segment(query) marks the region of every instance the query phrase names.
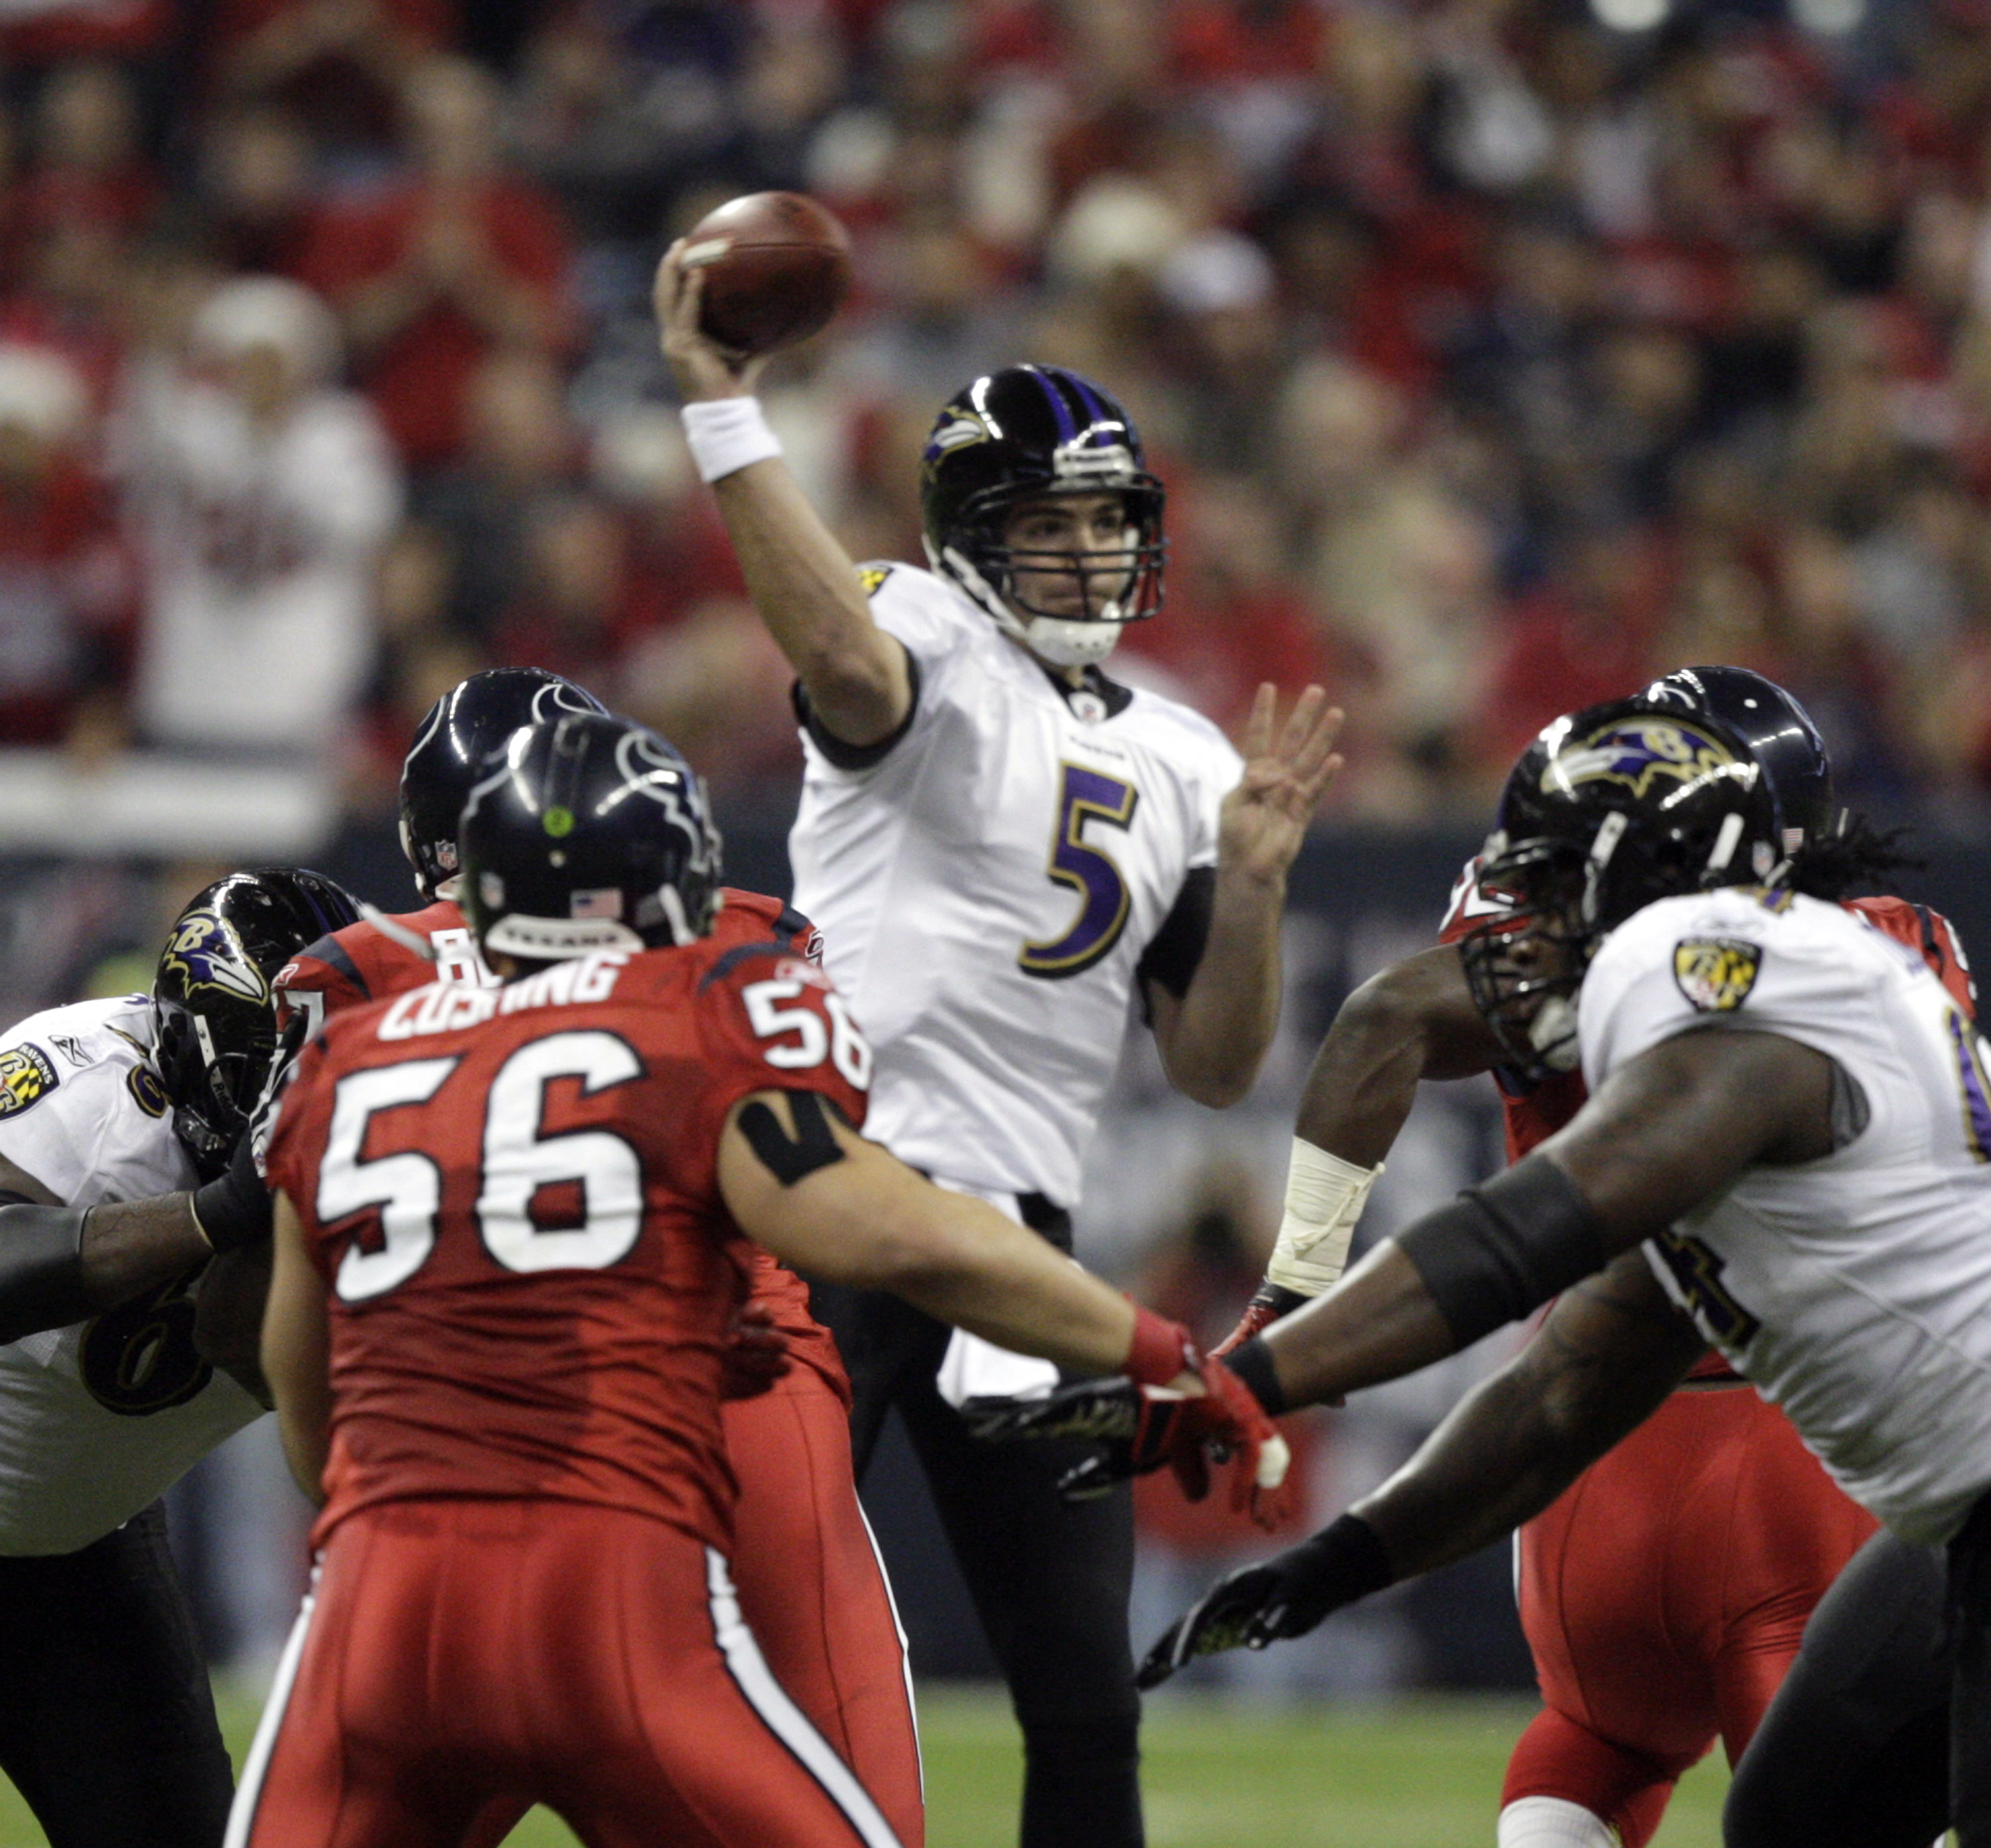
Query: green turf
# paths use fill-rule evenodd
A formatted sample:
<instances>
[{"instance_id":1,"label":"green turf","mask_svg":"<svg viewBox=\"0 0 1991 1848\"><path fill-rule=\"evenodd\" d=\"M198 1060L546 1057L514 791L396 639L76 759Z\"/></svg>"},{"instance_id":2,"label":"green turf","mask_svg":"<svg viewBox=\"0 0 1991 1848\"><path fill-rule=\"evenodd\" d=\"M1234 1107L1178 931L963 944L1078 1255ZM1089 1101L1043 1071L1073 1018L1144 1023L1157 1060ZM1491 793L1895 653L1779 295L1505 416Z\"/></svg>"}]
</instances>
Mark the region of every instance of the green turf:
<instances>
[{"instance_id":1,"label":"green turf","mask_svg":"<svg viewBox=\"0 0 1991 1848\"><path fill-rule=\"evenodd\" d=\"M1499 1778L1507 1751L1532 1710L1513 1701L1425 1698L1377 1707L1259 1707L1184 1700L1154 1703L1145 1732L1145 1785L1151 1848L1491 1848ZM934 1686L922 1692L921 1704L932 1848L1011 1848L1020 1769L1015 1728L999 1697L976 1690ZM1655 1848L1717 1848L1719 1807L1727 1777L1717 1754L1684 1779ZM0 1782L0 1848L45 1848L45 1839L5 1782ZM571 1848L575 1838L553 1816L535 1812L509 1839L516 1848ZM223 1722L239 1761L254 1728L254 1703L223 1690Z\"/></svg>"}]
</instances>

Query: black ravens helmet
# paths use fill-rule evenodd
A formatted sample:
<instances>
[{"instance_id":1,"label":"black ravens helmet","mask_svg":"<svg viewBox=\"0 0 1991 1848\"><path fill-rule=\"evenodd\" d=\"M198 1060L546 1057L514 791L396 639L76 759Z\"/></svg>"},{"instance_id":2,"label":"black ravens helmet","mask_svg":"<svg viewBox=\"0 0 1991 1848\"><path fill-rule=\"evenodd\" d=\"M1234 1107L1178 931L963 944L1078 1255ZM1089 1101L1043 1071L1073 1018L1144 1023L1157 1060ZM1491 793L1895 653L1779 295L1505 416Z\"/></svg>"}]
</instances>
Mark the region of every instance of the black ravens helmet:
<instances>
[{"instance_id":1,"label":"black ravens helmet","mask_svg":"<svg viewBox=\"0 0 1991 1848\"><path fill-rule=\"evenodd\" d=\"M1833 769L1823 738L1799 700L1775 682L1747 669L1724 665L1701 665L1677 669L1652 683L1641 696L1658 706L1675 706L1714 718L1746 747L1765 772L1781 809L1786 835L1783 845L1786 854L1829 834L1834 824Z\"/></svg>"},{"instance_id":2,"label":"black ravens helmet","mask_svg":"<svg viewBox=\"0 0 1991 1848\"><path fill-rule=\"evenodd\" d=\"M1739 736L1705 714L1643 696L1591 708L1547 727L1510 773L1482 859L1483 882L1513 899L1513 909L1463 938L1459 953L1475 1002L1516 1064L1530 1073L1574 1069L1577 1057L1574 998L1592 955L1606 933L1659 898L1772 878L1785 860L1782 812L1768 778Z\"/></svg>"},{"instance_id":3,"label":"black ravens helmet","mask_svg":"<svg viewBox=\"0 0 1991 1848\"><path fill-rule=\"evenodd\" d=\"M921 479L924 542L932 567L958 582L999 624L1046 659L1065 666L1093 663L1109 654L1125 623L1151 616L1162 606L1165 490L1145 468L1140 437L1125 410L1103 389L1064 368L1023 365L979 377L941 408L923 452ZM1080 552L1016 549L1005 537L1009 512L1020 503L1052 496L1108 493L1120 495L1125 526L1119 546ZM1019 575L1058 573L1077 578L1085 620L1073 619L1070 604L1056 610L1034 606L1019 586ZM1094 605L1099 576L1118 572L1121 588Z\"/></svg>"},{"instance_id":4,"label":"black ravens helmet","mask_svg":"<svg viewBox=\"0 0 1991 1848\"><path fill-rule=\"evenodd\" d=\"M360 920L358 902L333 880L306 869L268 868L233 873L203 890L179 914L159 958L152 989L157 1026L156 1060L165 1093L173 1106L175 1131L205 1179L223 1170L260 1094L277 1040L271 980L307 944Z\"/></svg>"},{"instance_id":5,"label":"black ravens helmet","mask_svg":"<svg viewBox=\"0 0 1991 1848\"><path fill-rule=\"evenodd\" d=\"M605 710L591 693L560 676L537 668L505 668L473 674L437 700L424 718L404 763L400 786L401 842L424 899L435 897L437 887L457 873L457 829L463 808L489 758L517 729L564 712L601 712Z\"/></svg>"},{"instance_id":6,"label":"black ravens helmet","mask_svg":"<svg viewBox=\"0 0 1991 1848\"><path fill-rule=\"evenodd\" d=\"M461 821L462 904L482 948L533 963L568 959L602 951L690 943L710 931L720 875L720 845L701 782L677 751L660 737L631 720L592 713L563 714L516 733L472 791Z\"/></svg>"}]
</instances>

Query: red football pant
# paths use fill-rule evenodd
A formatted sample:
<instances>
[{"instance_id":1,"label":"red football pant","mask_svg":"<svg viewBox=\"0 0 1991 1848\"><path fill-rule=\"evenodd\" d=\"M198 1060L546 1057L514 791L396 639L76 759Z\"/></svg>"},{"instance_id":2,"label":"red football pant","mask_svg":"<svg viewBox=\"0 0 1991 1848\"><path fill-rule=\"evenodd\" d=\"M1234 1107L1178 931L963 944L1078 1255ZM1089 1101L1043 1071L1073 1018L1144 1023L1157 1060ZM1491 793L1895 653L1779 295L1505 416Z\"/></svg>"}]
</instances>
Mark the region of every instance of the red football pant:
<instances>
[{"instance_id":1,"label":"red football pant","mask_svg":"<svg viewBox=\"0 0 1991 1848\"><path fill-rule=\"evenodd\" d=\"M856 1773L906 1848L924 1848L924 1813L921 1764L903 1642L886 1578L855 1490L848 1412L842 1400L812 1366L798 1361L768 1394L723 1405L728 1457L739 1485L732 1569L745 1618L777 1681Z\"/></svg>"},{"instance_id":2,"label":"red football pant","mask_svg":"<svg viewBox=\"0 0 1991 1848\"><path fill-rule=\"evenodd\" d=\"M226 1848L456 1848L495 1793L553 1807L591 1848L895 1848L892 1831L856 1778L781 1690L746 1628L722 1557L681 1531L640 1515L557 1501L435 1501L390 1503L352 1515L332 1533L283 1663L232 1812Z\"/></svg>"},{"instance_id":3,"label":"red football pant","mask_svg":"<svg viewBox=\"0 0 1991 1848\"><path fill-rule=\"evenodd\" d=\"M855 1490L846 1408L840 1395L813 1367L799 1360L769 1393L722 1407L730 1461L739 1486L732 1570L746 1620L776 1680L856 1774L906 1848L924 1848L921 1770L903 1643L889 1589ZM526 1806L514 1799L495 1801L471 1833L464 1848L494 1848L512 1833Z\"/></svg>"},{"instance_id":4,"label":"red football pant","mask_svg":"<svg viewBox=\"0 0 1991 1848\"><path fill-rule=\"evenodd\" d=\"M1512 1755L1502 1803L1534 1795L1578 1803L1617 1829L1627 1848L1642 1848L1656 1830L1676 1778L1721 1737L1731 1765L1741 1754L1796 1652L1810 1610L1877 1523L1833 1486L1784 1417L1746 1387L1678 1391L1644 1424L1594 1465L1520 1535L1519 1605L1546 1705Z\"/></svg>"}]
</instances>

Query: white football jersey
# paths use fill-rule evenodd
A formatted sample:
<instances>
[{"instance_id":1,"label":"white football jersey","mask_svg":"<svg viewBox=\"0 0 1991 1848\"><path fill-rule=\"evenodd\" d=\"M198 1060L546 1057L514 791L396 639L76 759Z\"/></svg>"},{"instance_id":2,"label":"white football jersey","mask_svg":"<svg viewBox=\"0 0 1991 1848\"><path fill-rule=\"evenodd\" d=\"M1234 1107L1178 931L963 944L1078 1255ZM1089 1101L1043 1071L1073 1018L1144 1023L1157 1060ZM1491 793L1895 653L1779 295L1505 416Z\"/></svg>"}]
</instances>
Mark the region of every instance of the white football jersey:
<instances>
[{"instance_id":1,"label":"white football jersey","mask_svg":"<svg viewBox=\"0 0 1991 1848\"><path fill-rule=\"evenodd\" d=\"M202 1363L192 1346L192 1299L175 1287L158 1291L81 1323L0 1346L0 1555L67 1554L92 1543L146 1507L199 1458L263 1411L237 1382ZM194 1169L172 1130L170 1106L148 1060L153 1040L153 1011L147 997L131 996L61 1007L31 1016L0 1039L0 1153L70 1206L153 1197L196 1185Z\"/></svg>"},{"instance_id":2,"label":"white football jersey","mask_svg":"<svg viewBox=\"0 0 1991 1848\"><path fill-rule=\"evenodd\" d=\"M910 1164L979 1189L1038 1193L1068 1206L1078 1195L1083 1156L1120 1053L1138 963L1175 906L1190 869L1215 865L1219 804L1239 778L1241 760L1215 727L1187 708L1143 691L1065 691L951 584L931 573L894 564L863 573L879 625L905 644L918 674L917 699L907 732L869 767L839 767L809 738L803 794L791 842L797 905L822 931L825 966L851 1002L877 1056L866 1131Z\"/></svg>"},{"instance_id":3,"label":"white football jersey","mask_svg":"<svg viewBox=\"0 0 1991 1848\"><path fill-rule=\"evenodd\" d=\"M1656 903L1610 935L1588 971L1578 1007L1584 1077L1593 1091L1628 1060L1683 1031L1734 1030L1771 1032L1825 1053L1855 1086L1867 1119L1833 1155L1801 1166L1751 1167L1722 1195L1644 1247L1659 1281L1764 1397L1779 1405L1843 1489L1908 1540L1943 1541L1991 1482L1991 1087L1985 1047L1922 958L1846 909L1812 899L1736 889Z\"/></svg>"}]
</instances>

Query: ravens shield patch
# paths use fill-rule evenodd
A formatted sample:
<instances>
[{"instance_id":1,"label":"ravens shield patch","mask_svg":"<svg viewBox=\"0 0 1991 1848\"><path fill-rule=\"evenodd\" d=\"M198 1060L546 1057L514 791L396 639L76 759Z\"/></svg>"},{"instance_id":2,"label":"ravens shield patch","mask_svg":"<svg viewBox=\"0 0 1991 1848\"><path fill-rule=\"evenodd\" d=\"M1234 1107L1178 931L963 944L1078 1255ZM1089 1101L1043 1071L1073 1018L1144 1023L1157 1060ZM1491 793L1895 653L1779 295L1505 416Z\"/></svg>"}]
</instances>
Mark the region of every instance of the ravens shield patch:
<instances>
[{"instance_id":1,"label":"ravens shield patch","mask_svg":"<svg viewBox=\"0 0 1991 1848\"><path fill-rule=\"evenodd\" d=\"M24 1043L0 1050L0 1119L22 1114L60 1084L59 1075L53 1060L34 1045Z\"/></svg>"},{"instance_id":2,"label":"ravens shield patch","mask_svg":"<svg viewBox=\"0 0 1991 1848\"><path fill-rule=\"evenodd\" d=\"M1710 937L1685 938L1676 944L1673 955L1673 972L1680 991L1697 1011L1731 1012L1740 1007L1749 995L1760 972L1763 951L1761 945L1747 940Z\"/></svg>"}]
</instances>

